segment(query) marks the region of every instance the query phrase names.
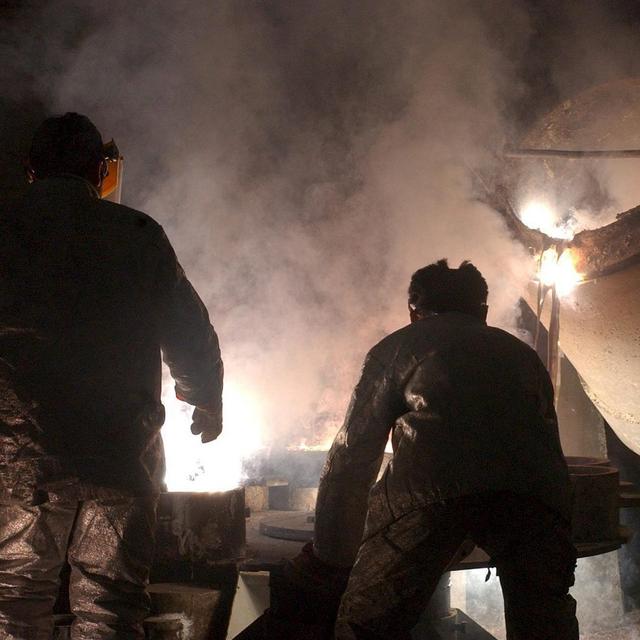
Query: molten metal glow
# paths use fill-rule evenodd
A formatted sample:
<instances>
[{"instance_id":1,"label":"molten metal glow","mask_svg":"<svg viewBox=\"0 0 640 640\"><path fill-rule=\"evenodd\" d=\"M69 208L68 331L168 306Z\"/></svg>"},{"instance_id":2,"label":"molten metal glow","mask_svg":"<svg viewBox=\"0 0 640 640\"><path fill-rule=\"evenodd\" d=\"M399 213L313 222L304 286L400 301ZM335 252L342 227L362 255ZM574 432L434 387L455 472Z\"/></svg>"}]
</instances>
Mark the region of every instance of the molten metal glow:
<instances>
[{"instance_id":1,"label":"molten metal glow","mask_svg":"<svg viewBox=\"0 0 640 640\"><path fill-rule=\"evenodd\" d=\"M574 235L572 227L570 223L559 220L556 214L551 207L547 203L540 201L530 201L523 207L519 213L519 217L524 224L532 229L538 230L553 238L564 239L571 239Z\"/></svg>"},{"instance_id":2,"label":"molten metal glow","mask_svg":"<svg viewBox=\"0 0 640 640\"><path fill-rule=\"evenodd\" d=\"M329 439L322 442L315 444L308 444L304 441L303 441L296 445L292 445L286 448L289 450L316 451L327 451L330 449L333 442L333 438ZM384 449L385 453L393 453L391 439L390 437L386 444Z\"/></svg>"},{"instance_id":3,"label":"molten metal glow","mask_svg":"<svg viewBox=\"0 0 640 640\"><path fill-rule=\"evenodd\" d=\"M546 286L555 286L559 296L567 296L582 280L582 276L576 271L573 256L569 249L563 251L559 257L555 248L550 248L543 253L537 276L539 281Z\"/></svg>"},{"instance_id":4,"label":"molten metal glow","mask_svg":"<svg viewBox=\"0 0 640 640\"><path fill-rule=\"evenodd\" d=\"M302 441L296 445L291 445L287 446L287 450L292 451L328 451L332 445L333 439L326 441L314 444L309 444L308 445L306 441Z\"/></svg>"},{"instance_id":5,"label":"molten metal glow","mask_svg":"<svg viewBox=\"0 0 640 640\"><path fill-rule=\"evenodd\" d=\"M168 380L163 386L162 401L166 410L166 420L162 430L167 462L166 482L169 491L187 491L208 492L229 490L238 486L243 479L242 461L261 448L263 428L260 408L254 397L242 390L231 382L226 382L223 396L224 408L224 425L223 432L216 441L203 445L199 436L192 435L190 429L193 407L176 399L172 382Z\"/></svg>"}]
</instances>

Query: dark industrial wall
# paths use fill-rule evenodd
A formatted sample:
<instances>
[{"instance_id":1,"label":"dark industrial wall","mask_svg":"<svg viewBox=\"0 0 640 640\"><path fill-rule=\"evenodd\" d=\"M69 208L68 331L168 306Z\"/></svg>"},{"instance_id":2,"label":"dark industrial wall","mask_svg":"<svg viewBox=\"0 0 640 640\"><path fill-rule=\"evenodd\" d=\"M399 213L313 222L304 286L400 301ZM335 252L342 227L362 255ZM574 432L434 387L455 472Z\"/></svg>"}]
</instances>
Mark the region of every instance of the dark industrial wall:
<instances>
[{"instance_id":1,"label":"dark industrial wall","mask_svg":"<svg viewBox=\"0 0 640 640\"><path fill-rule=\"evenodd\" d=\"M4 96L0 96L0 158L0 199L10 198L19 195L25 188L27 183L23 164L27 157L32 134L37 125L46 117L41 106L31 101L26 102L14 101Z\"/></svg>"},{"instance_id":2,"label":"dark industrial wall","mask_svg":"<svg viewBox=\"0 0 640 640\"><path fill-rule=\"evenodd\" d=\"M12 60L4 59L0 71L4 89L0 94L0 200L19 194L26 186L23 162L26 158L34 129L46 116L46 111L40 96L35 93L33 78L24 65L17 65L24 70L18 74L12 67ZM38 9L38 2L21 0L3 0L0 4L0 29L2 33L4 52L14 44L12 40L19 38L22 29L28 29L30 15Z\"/></svg>"}]
</instances>

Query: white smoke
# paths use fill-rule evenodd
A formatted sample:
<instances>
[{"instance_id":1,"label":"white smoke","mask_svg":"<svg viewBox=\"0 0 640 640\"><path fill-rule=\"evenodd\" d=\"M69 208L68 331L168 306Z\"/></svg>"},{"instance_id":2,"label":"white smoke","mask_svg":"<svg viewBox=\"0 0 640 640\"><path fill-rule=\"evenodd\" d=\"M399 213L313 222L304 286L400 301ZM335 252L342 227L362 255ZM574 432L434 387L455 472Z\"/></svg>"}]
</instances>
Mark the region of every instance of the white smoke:
<instances>
[{"instance_id":1,"label":"white smoke","mask_svg":"<svg viewBox=\"0 0 640 640\"><path fill-rule=\"evenodd\" d=\"M262 444L301 442L336 429L366 350L381 337L406 323L406 288L412 271L441 257L475 262L490 283L490 321L511 330L515 324L515 306L533 267L521 247L512 241L497 214L473 200L469 167L492 171L492 152L515 132L507 107L527 91L517 73L533 32L527 1L385 1L318 0L314 2L198 1L55 0L25 8L0 43L2 86L17 100L38 100L50 112L80 111L93 119L106 137L114 137L126 157L123 203L146 211L164 225L186 270L207 305L221 340L227 377L236 403L246 397L252 411L226 417L230 443L209 445L201 460L189 448L191 474L197 475L242 447L245 426L253 449ZM640 57L633 33L623 25L613 25L592 0L565 4L565 23L549 36L548 59L558 99L566 99L594 83L639 72ZM609 183L624 203L636 203L627 178L611 162ZM189 438L187 415L174 431L172 443ZM169 447L169 456L185 457L187 445ZM318 414L326 416L325 433L314 425Z\"/></svg>"},{"instance_id":2,"label":"white smoke","mask_svg":"<svg viewBox=\"0 0 640 640\"><path fill-rule=\"evenodd\" d=\"M533 139L525 137L525 146L577 149L640 149L640 43L637 37L638 6L633 3L610 3L599 0L584 0L580 2L540 3L538 31L538 72L544 69L548 80L548 109L557 107L556 114L550 118L546 115L547 109L542 109L542 121L532 127L537 132ZM548 200L557 215L556 222L570 227L573 233L608 225L620 213L640 204L640 184L637 178L640 165L639 159L595 160L523 160L513 163L522 169L514 205L521 210L531 201ZM545 100L545 96L538 94L538 102Z\"/></svg>"},{"instance_id":3,"label":"white smoke","mask_svg":"<svg viewBox=\"0 0 640 640\"><path fill-rule=\"evenodd\" d=\"M32 33L47 33L38 43L43 71L33 82L52 112L81 111L93 118L106 137L114 137L127 158L123 202L148 212L164 225L190 278L208 305L221 340L229 381L260 397L268 430L264 440L301 441L316 412L342 414L365 351L386 333L406 323L405 298L409 277L415 269L446 255L454 265L465 258L474 261L489 280L492 321L511 328L515 323L514 308L531 266L523 252L509 237L497 215L472 200L468 166L492 163L488 150L506 134L500 107L504 94L516 86L510 62L492 39L502 27L493 12L461 1L446 3L349 3L337 0L300 4L173 2L105 3L56 1L31 22ZM514 48L527 19L513 3L497 2L495 7L514 27L506 43Z\"/></svg>"}]
</instances>

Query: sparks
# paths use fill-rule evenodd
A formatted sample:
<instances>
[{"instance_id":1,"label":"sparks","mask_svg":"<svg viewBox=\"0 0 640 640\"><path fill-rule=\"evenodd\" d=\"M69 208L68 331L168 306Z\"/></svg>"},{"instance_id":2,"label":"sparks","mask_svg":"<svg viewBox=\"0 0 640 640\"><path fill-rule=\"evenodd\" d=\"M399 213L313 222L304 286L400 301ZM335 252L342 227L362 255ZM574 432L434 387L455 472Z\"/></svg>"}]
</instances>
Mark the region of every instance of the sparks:
<instances>
[{"instance_id":1,"label":"sparks","mask_svg":"<svg viewBox=\"0 0 640 640\"><path fill-rule=\"evenodd\" d=\"M566 249L559 256L555 246L543 252L539 264L539 268L537 278L543 285L550 287L555 286L557 292L559 296L565 296L571 293L574 289L583 279L582 275L576 271L573 254L570 249Z\"/></svg>"}]
</instances>

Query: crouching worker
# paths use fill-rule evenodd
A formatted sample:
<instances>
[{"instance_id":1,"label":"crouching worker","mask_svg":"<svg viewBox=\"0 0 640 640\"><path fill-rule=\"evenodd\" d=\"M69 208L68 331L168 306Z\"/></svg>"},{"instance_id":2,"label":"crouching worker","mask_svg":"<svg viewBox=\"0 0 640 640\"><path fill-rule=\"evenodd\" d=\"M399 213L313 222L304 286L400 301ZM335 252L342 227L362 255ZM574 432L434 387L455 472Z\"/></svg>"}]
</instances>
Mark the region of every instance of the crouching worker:
<instances>
[{"instance_id":1,"label":"crouching worker","mask_svg":"<svg viewBox=\"0 0 640 640\"><path fill-rule=\"evenodd\" d=\"M142 622L149 608L145 589L152 560L156 502L163 483L164 456L160 430L165 415L161 400L161 353L175 380L177 395L195 407L192 430L205 442L215 439L221 431L222 365L217 337L203 304L188 281L161 226L145 214L99 198L100 189L108 171L101 134L86 117L72 113L46 120L34 134L29 161L30 184L24 198L0 211L0 637L9 640L50 640L53 629L52 611L57 594L61 568L67 559L71 568L69 597L75 620L71 632L72 640L143 639Z\"/></svg>"},{"instance_id":2,"label":"crouching worker","mask_svg":"<svg viewBox=\"0 0 640 640\"><path fill-rule=\"evenodd\" d=\"M337 574L354 565L336 618L335 640L408 638L443 573L465 539L471 539L488 553L499 574L504 598L508 640L578 640L575 602L567 593L573 582L576 554L570 538L570 488L567 468L562 454L549 375L534 351L512 335L486 324L488 286L479 271L468 262L453 270L444 259L414 273L409 288L410 324L385 338L369 352L345 421L332 446L323 471L316 510L314 561ZM391 431L394 456L380 480L373 485ZM291 566L311 567L302 554Z\"/></svg>"}]
</instances>

